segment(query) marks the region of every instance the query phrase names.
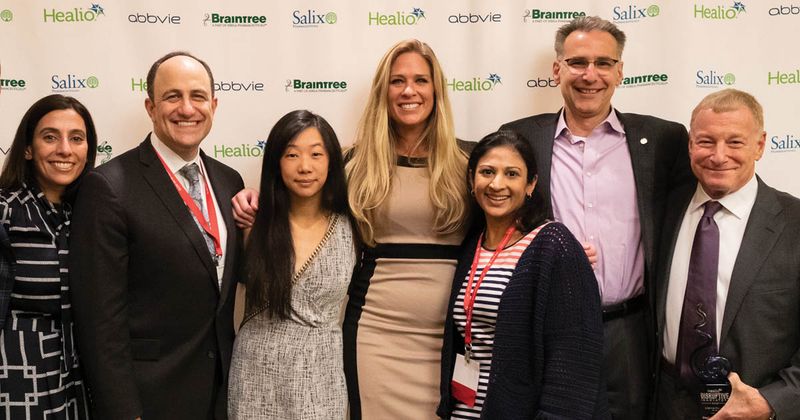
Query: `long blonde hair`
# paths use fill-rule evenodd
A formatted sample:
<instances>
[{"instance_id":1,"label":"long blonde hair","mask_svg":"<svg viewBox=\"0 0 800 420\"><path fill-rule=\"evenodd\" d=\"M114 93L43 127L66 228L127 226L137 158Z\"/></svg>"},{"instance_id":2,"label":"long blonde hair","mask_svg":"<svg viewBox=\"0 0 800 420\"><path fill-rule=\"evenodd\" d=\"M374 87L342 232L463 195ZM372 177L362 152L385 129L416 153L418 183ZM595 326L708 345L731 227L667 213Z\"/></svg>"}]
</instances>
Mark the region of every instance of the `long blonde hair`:
<instances>
[{"instance_id":1,"label":"long blonde hair","mask_svg":"<svg viewBox=\"0 0 800 420\"><path fill-rule=\"evenodd\" d=\"M451 108L446 89L446 80L440 65L433 51L427 44L415 39L398 42L382 57L374 76L368 102L359 123L350 159L346 167L348 178L348 200L352 213L358 224L363 241L368 245L374 245L374 225L377 210L389 195L392 174L396 166L397 156L395 145L399 137L395 123L391 120L388 99L388 90L392 64L402 53L415 52L421 55L430 65L434 89L434 108L429 116L422 136L429 152L427 167L429 172L430 199L435 209L434 231L439 234L448 234L458 231L467 223L468 213L465 178L466 154L459 149L455 136Z\"/></svg>"}]
</instances>

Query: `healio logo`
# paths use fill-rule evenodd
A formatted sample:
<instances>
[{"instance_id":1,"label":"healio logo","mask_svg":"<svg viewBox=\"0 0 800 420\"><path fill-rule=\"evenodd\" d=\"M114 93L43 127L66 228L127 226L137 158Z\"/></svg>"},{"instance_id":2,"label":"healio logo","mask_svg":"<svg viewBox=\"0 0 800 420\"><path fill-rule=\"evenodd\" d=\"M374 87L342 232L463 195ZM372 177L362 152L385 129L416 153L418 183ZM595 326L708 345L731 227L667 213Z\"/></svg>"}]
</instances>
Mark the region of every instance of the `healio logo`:
<instances>
[{"instance_id":1,"label":"healio logo","mask_svg":"<svg viewBox=\"0 0 800 420\"><path fill-rule=\"evenodd\" d=\"M0 90L16 90L18 91L25 90L26 86L26 81L22 79L0 79Z\"/></svg>"},{"instance_id":2,"label":"healio logo","mask_svg":"<svg viewBox=\"0 0 800 420\"><path fill-rule=\"evenodd\" d=\"M580 11L547 11L539 9L526 9L523 14L523 22L527 23L530 19L530 23L547 22L568 22L577 17L586 16L586 12Z\"/></svg>"},{"instance_id":3,"label":"healio logo","mask_svg":"<svg viewBox=\"0 0 800 420\"><path fill-rule=\"evenodd\" d=\"M13 13L12 11L8 9L3 9L5 10L0 11L0 21L5 22L11 22L13 19Z\"/></svg>"},{"instance_id":4,"label":"healio logo","mask_svg":"<svg viewBox=\"0 0 800 420\"><path fill-rule=\"evenodd\" d=\"M75 8L67 10L57 10L53 8L48 11L48 9L43 9L43 16L44 22L59 23L93 22L100 16L105 16L104 8L98 4L92 3L88 9L79 8Z\"/></svg>"},{"instance_id":5,"label":"healio logo","mask_svg":"<svg viewBox=\"0 0 800 420\"><path fill-rule=\"evenodd\" d=\"M347 92L347 82L342 80L343 81L305 81L301 79L287 79L284 86L286 92L305 92L318 93L341 92Z\"/></svg>"},{"instance_id":6,"label":"healio logo","mask_svg":"<svg viewBox=\"0 0 800 420\"><path fill-rule=\"evenodd\" d=\"M740 13L746 12L745 6L742 2L734 1L732 6L724 6L720 5L709 7L703 4L694 4L694 18L698 19L729 20L738 18Z\"/></svg>"},{"instance_id":7,"label":"healio logo","mask_svg":"<svg viewBox=\"0 0 800 420\"><path fill-rule=\"evenodd\" d=\"M216 92L263 92L264 88L264 83L252 81L248 82L226 81L219 81L214 83L214 88Z\"/></svg>"},{"instance_id":8,"label":"healio logo","mask_svg":"<svg viewBox=\"0 0 800 420\"><path fill-rule=\"evenodd\" d=\"M800 83L800 68L789 72L785 72L777 71L773 74L772 72L768 72L768 85L772 85L773 83L777 85L786 84L796 84Z\"/></svg>"},{"instance_id":9,"label":"healio logo","mask_svg":"<svg viewBox=\"0 0 800 420\"><path fill-rule=\"evenodd\" d=\"M649 74L625 77L623 79L620 86L622 88L629 88L645 86L660 85L664 85L668 84L668 74L663 74L655 73L653 74Z\"/></svg>"},{"instance_id":10,"label":"healio logo","mask_svg":"<svg viewBox=\"0 0 800 420\"><path fill-rule=\"evenodd\" d=\"M302 12L299 10L294 10L292 14L292 21L293 27L318 27L321 25L328 25L335 24L338 20L338 15L334 12L318 12L312 9Z\"/></svg>"},{"instance_id":11,"label":"healio logo","mask_svg":"<svg viewBox=\"0 0 800 420\"><path fill-rule=\"evenodd\" d=\"M448 22L452 24L467 24L490 23L501 23L502 15L498 13L491 12L484 14L477 14L470 12L461 13L450 15L448 18Z\"/></svg>"},{"instance_id":12,"label":"healio logo","mask_svg":"<svg viewBox=\"0 0 800 420\"><path fill-rule=\"evenodd\" d=\"M453 92L474 92L493 91L498 84L502 84L501 77L495 73L490 73L486 79L479 77L474 77L471 79L465 80L461 80L454 78L447 81L447 85Z\"/></svg>"},{"instance_id":13,"label":"healio logo","mask_svg":"<svg viewBox=\"0 0 800 420\"><path fill-rule=\"evenodd\" d=\"M713 88L735 85L736 80L734 73L723 73L712 70L708 71L698 70L696 73L696 87Z\"/></svg>"},{"instance_id":14,"label":"healio logo","mask_svg":"<svg viewBox=\"0 0 800 420\"><path fill-rule=\"evenodd\" d=\"M368 17L368 22L369 26L386 26L409 25L417 25L421 20L426 19L425 12L420 8L413 7L410 13L399 11L392 14L386 14L379 12L369 12Z\"/></svg>"},{"instance_id":15,"label":"healio logo","mask_svg":"<svg viewBox=\"0 0 800 420\"><path fill-rule=\"evenodd\" d=\"M177 25L181 24L181 16L177 15L168 14L164 15L155 15L148 12L143 13L139 12L128 15L128 20L130 23L141 24L173 24Z\"/></svg>"},{"instance_id":16,"label":"healio logo","mask_svg":"<svg viewBox=\"0 0 800 420\"><path fill-rule=\"evenodd\" d=\"M224 15L216 13L206 13L203 20L203 25L206 26L210 25L214 27L259 27L267 25L267 18L263 15Z\"/></svg>"},{"instance_id":17,"label":"healio logo","mask_svg":"<svg viewBox=\"0 0 800 420\"><path fill-rule=\"evenodd\" d=\"M536 79L531 79L527 81L527 86L530 88L540 88L557 87L558 83L551 77L540 77Z\"/></svg>"},{"instance_id":18,"label":"healio logo","mask_svg":"<svg viewBox=\"0 0 800 420\"><path fill-rule=\"evenodd\" d=\"M777 7L770 8L768 12L770 16L791 15L800 15L800 6L796 6L792 4L788 6L784 5L781 5Z\"/></svg>"},{"instance_id":19,"label":"healio logo","mask_svg":"<svg viewBox=\"0 0 800 420\"><path fill-rule=\"evenodd\" d=\"M132 77L131 80L131 91L137 92L146 92L147 90L147 83L145 79L141 78L141 77L137 79Z\"/></svg>"},{"instance_id":20,"label":"healio logo","mask_svg":"<svg viewBox=\"0 0 800 420\"><path fill-rule=\"evenodd\" d=\"M51 78L52 92L76 92L83 89L93 89L99 87L99 80L94 76L90 76L82 78L72 74L68 74L65 78L58 75L53 75Z\"/></svg>"},{"instance_id":21,"label":"healio logo","mask_svg":"<svg viewBox=\"0 0 800 420\"><path fill-rule=\"evenodd\" d=\"M215 158L230 158L234 157L251 158L259 158L263 155L263 151L266 144L266 140L257 140L254 145L243 144L236 146L215 145L213 153Z\"/></svg>"},{"instance_id":22,"label":"healio logo","mask_svg":"<svg viewBox=\"0 0 800 420\"><path fill-rule=\"evenodd\" d=\"M643 19L657 17L660 13L660 6L653 4L643 8L636 5L628 5L627 7L615 6L612 11L612 20L617 23L628 23L637 22Z\"/></svg>"}]
</instances>

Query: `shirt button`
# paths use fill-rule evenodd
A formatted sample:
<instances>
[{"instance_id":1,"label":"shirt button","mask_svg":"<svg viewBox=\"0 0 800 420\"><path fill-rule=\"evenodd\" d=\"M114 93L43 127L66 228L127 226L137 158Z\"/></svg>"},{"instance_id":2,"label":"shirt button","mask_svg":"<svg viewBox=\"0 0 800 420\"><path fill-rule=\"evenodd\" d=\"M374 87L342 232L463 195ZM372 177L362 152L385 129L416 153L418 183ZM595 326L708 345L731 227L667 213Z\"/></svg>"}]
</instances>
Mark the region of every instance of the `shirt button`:
<instances>
[{"instance_id":1,"label":"shirt button","mask_svg":"<svg viewBox=\"0 0 800 420\"><path fill-rule=\"evenodd\" d=\"M586 175L588 176L592 176L592 173L591 172L587 172Z\"/></svg>"},{"instance_id":2,"label":"shirt button","mask_svg":"<svg viewBox=\"0 0 800 420\"><path fill-rule=\"evenodd\" d=\"M213 351L208 351L207 353L207 357L210 359L214 359L215 357L215 352Z\"/></svg>"},{"instance_id":3,"label":"shirt button","mask_svg":"<svg viewBox=\"0 0 800 420\"><path fill-rule=\"evenodd\" d=\"M588 208L592 208L593 207L593 203L588 203L587 206Z\"/></svg>"}]
</instances>

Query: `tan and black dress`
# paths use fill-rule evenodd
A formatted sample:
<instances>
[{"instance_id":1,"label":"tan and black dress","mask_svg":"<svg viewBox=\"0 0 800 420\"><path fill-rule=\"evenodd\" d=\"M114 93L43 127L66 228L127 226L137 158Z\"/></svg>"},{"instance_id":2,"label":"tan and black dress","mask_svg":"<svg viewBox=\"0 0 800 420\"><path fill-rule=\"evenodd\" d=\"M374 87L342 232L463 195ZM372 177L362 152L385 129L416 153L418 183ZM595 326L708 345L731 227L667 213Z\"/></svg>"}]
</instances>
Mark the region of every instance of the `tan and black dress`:
<instances>
[{"instance_id":1,"label":"tan and black dress","mask_svg":"<svg viewBox=\"0 0 800 420\"><path fill-rule=\"evenodd\" d=\"M351 419L434 419L439 397L439 375L443 329L452 280L464 231L442 236L434 232L434 208L429 197L429 173L424 159L399 157L391 183L390 195L379 209L374 228L377 246L366 250L352 280L349 291L349 300L343 328L345 367L348 386Z\"/></svg>"}]
</instances>

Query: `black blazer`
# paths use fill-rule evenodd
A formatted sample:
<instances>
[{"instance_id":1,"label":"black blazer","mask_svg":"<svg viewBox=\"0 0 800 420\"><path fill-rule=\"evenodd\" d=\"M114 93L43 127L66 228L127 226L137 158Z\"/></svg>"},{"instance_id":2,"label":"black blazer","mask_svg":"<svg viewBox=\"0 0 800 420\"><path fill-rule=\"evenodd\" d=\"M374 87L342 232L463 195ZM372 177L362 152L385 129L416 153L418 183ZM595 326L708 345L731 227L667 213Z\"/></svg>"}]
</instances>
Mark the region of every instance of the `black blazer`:
<instances>
[{"instance_id":1,"label":"black blazer","mask_svg":"<svg viewBox=\"0 0 800 420\"><path fill-rule=\"evenodd\" d=\"M230 198L244 186L237 172L200 152L228 231L224 278L219 289L216 270L201 233L158 158L148 138L140 145L92 171L82 181L72 221L70 256L72 295L80 352L92 398L96 417L102 419L189 419L224 418L226 414L226 380L234 337L232 322L236 266L242 243L232 217Z\"/></svg>"},{"instance_id":2,"label":"black blazer","mask_svg":"<svg viewBox=\"0 0 800 420\"><path fill-rule=\"evenodd\" d=\"M779 419L800 419L800 254L797 249L800 236L800 200L792 196L769 187L759 177L757 197L749 218L731 277L720 334L720 353L729 359L744 383L757 388L768 401ZM696 184L692 184L671 194L658 268L657 312L658 328L658 357L662 351L666 298L672 259L681 223L689 202L696 189Z\"/></svg>"}]
</instances>

